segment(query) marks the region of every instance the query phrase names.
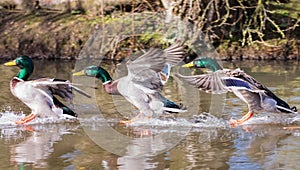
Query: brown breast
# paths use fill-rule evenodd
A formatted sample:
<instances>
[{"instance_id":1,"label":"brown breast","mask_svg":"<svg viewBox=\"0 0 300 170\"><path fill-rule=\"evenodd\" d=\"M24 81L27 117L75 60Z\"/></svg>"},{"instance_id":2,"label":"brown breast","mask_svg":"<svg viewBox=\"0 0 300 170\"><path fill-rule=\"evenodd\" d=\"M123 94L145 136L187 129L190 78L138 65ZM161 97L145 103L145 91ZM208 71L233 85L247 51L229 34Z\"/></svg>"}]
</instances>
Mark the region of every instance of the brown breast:
<instances>
[{"instance_id":1,"label":"brown breast","mask_svg":"<svg viewBox=\"0 0 300 170\"><path fill-rule=\"evenodd\" d=\"M118 83L117 81L113 81L113 82L105 84L106 85L103 85L105 89L106 92L110 94L116 95L120 95L120 94L117 87Z\"/></svg>"}]
</instances>

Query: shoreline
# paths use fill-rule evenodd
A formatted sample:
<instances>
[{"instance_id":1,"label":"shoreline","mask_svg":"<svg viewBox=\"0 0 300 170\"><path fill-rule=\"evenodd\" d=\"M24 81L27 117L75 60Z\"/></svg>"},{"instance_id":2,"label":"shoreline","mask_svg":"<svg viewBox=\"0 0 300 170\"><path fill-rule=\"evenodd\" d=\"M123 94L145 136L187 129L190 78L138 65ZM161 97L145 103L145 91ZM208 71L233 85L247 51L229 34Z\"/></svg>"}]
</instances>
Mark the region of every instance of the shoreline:
<instances>
[{"instance_id":1,"label":"shoreline","mask_svg":"<svg viewBox=\"0 0 300 170\"><path fill-rule=\"evenodd\" d=\"M48 59L53 60L58 59L71 60L77 57L88 39L100 26L103 22L108 22L110 20L99 16L83 15L77 15L55 11L41 10L35 13L30 14L17 10L6 10L2 9L0 12L1 21L0 32L0 59L12 59L20 55L27 55L35 59ZM294 39L285 39L268 40L276 45L271 46L267 46L263 44L253 44L252 46L242 47L236 42L218 42L218 46L216 49L219 55L220 60L300 60L300 40ZM106 60L119 61L125 58L126 55L122 55L115 58L105 58Z\"/></svg>"}]
</instances>

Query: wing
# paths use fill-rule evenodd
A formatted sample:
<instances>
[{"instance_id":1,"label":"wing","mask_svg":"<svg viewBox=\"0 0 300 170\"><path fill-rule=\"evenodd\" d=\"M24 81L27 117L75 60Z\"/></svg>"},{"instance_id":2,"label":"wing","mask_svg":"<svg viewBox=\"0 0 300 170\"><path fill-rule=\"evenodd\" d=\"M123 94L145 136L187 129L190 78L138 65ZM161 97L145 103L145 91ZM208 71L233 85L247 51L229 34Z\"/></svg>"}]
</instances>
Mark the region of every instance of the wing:
<instances>
[{"instance_id":1,"label":"wing","mask_svg":"<svg viewBox=\"0 0 300 170\"><path fill-rule=\"evenodd\" d=\"M208 92L208 93L219 94L225 93L229 91L238 90L248 90L248 91L257 93L260 92L265 92L262 90L256 89L253 85L242 79L237 78L228 76L228 74L222 70L218 71L207 74L192 76L183 76L179 74L176 75L189 83L190 84L201 90Z\"/></svg>"},{"instance_id":2,"label":"wing","mask_svg":"<svg viewBox=\"0 0 300 170\"><path fill-rule=\"evenodd\" d=\"M169 63L166 63L164 69L157 73L159 77L162 84L164 85L166 84L168 80L170 75L171 67Z\"/></svg>"},{"instance_id":3,"label":"wing","mask_svg":"<svg viewBox=\"0 0 300 170\"><path fill-rule=\"evenodd\" d=\"M150 89L161 89L163 84L164 84L164 78L167 79L168 77L164 72L164 67L165 69L166 65L170 66L173 66L177 64L183 60L185 54L182 47L179 42L176 43L165 50L157 49L151 49L147 52L135 60L127 64L128 71L128 75L129 79L135 83ZM164 73L162 74L158 73L160 72ZM169 69L171 68L166 68ZM161 76L166 76L164 77Z\"/></svg>"},{"instance_id":4,"label":"wing","mask_svg":"<svg viewBox=\"0 0 300 170\"><path fill-rule=\"evenodd\" d=\"M166 63L170 64L171 67L173 67L180 63L184 58L185 54L183 46L182 46L180 41L175 42L172 46L171 46L165 49L164 52L166 60Z\"/></svg>"},{"instance_id":5,"label":"wing","mask_svg":"<svg viewBox=\"0 0 300 170\"><path fill-rule=\"evenodd\" d=\"M57 95L67 100L71 100L73 99L73 95L72 90L74 90L83 95L90 98L91 96L80 89L76 87L71 83L67 80L56 79L46 78L42 78L40 79L39 79L31 81L32 86L33 86L42 90L48 90L50 91L52 95Z\"/></svg>"},{"instance_id":6,"label":"wing","mask_svg":"<svg viewBox=\"0 0 300 170\"><path fill-rule=\"evenodd\" d=\"M249 75L247 74L243 71L239 69L232 70L226 69L228 70L224 70L229 77L233 77L243 80L253 87L254 88L256 88L260 90L268 90L268 88L263 85L259 82Z\"/></svg>"},{"instance_id":7,"label":"wing","mask_svg":"<svg viewBox=\"0 0 300 170\"><path fill-rule=\"evenodd\" d=\"M199 89L208 93L217 94L227 93L227 92L231 90L228 88L227 87L220 75L216 72L209 74L198 75L192 76L184 76L177 73L176 76L184 80L195 87Z\"/></svg>"},{"instance_id":8,"label":"wing","mask_svg":"<svg viewBox=\"0 0 300 170\"><path fill-rule=\"evenodd\" d=\"M230 89L243 90L247 90L253 92L264 92L264 90L260 90L258 89L254 86L250 84L242 79L237 78L233 77L223 77L222 80L223 80L225 85Z\"/></svg>"},{"instance_id":9,"label":"wing","mask_svg":"<svg viewBox=\"0 0 300 170\"><path fill-rule=\"evenodd\" d=\"M165 50L157 49L151 49L144 54L133 61L128 63L127 65L129 74L132 74L137 75L142 71L150 69L156 72L162 71L166 63L170 64L171 67L174 66L183 60L184 56L185 52L184 54L183 48L180 44L180 42L177 42Z\"/></svg>"}]
</instances>

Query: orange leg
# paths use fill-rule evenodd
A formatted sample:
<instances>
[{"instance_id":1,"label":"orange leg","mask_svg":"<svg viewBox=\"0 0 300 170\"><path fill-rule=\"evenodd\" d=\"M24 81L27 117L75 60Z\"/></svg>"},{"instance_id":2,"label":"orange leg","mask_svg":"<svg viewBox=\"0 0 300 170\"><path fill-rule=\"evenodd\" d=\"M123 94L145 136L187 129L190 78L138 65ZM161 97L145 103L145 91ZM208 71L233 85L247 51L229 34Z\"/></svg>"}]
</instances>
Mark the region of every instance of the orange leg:
<instances>
[{"instance_id":1,"label":"orange leg","mask_svg":"<svg viewBox=\"0 0 300 170\"><path fill-rule=\"evenodd\" d=\"M300 129L300 126L293 126L289 127L283 127L284 130L291 130Z\"/></svg>"},{"instance_id":2,"label":"orange leg","mask_svg":"<svg viewBox=\"0 0 300 170\"><path fill-rule=\"evenodd\" d=\"M35 131L33 127L29 125L30 126L25 126L25 130L33 132Z\"/></svg>"},{"instance_id":3,"label":"orange leg","mask_svg":"<svg viewBox=\"0 0 300 170\"><path fill-rule=\"evenodd\" d=\"M20 120L15 122L17 124L23 124L28 122L32 120L36 117L36 115L31 113L31 114Z\"/></svg>"},{"instance_id":4,"label":"orange leg","mask_svg":"<svg viewBox=\"0 0 300 170\"><path fill-rule=\"evenodd\" d=\"M249 112L240 119L239 120L231 119L230 122L231 127L233 128L239 125L240 125L251 118L253 115L253 113L251 112Z\"/></svg>"},{"instance_id":5,"label":"orange leg","mask_svg":"<svg viewBox=\"0 0 300 170\"><path fill-rule=\"evenodd\" d=\"M139 114L130 120L122 120L118 123L123 124L130 124L135 121L136 121L142 117L143 115L143 113L139 113ZM148 116L146 118L147 120L151 118L152 117Z\"/></svg>"}]
</instances>

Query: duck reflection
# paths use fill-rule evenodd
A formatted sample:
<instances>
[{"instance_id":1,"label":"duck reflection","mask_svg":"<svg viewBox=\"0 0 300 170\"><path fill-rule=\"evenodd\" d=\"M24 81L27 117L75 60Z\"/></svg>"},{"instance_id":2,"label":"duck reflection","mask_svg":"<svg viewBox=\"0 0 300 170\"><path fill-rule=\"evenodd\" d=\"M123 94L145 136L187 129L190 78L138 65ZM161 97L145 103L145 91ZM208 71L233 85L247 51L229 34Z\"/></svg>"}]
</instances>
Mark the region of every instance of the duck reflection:
<instances>
[{"instance_id":1,"label":"duck reflection","mask_svg":"<svg viewBox=\"0 0 300 170\"><path fill-rule=\"evenodd\" d=\"M170 137L173 135L174 137L177 136L176 141L181 136L178 134L165 133L163 130L156 130L147 128L137 127L133 127L133 133L136 137L131 140L130 144L126 146L126 150L125 154L117 159L118 169L124 170L135 169L157 169L160 161L153 160L155 156L163 153L172 148L172 145L175 146L177 142L172 144L172 141L167 142L168 140L172 140L173 137Z\"/></svg>"},{"instance_id":2,"label":"duck reflection","mask_svg":"<svg viewBox=\"0 0 300 170\"><path fill-rule=\"evenodd\" d=\"M156 156L162 154L176 146L181 139L185 139L184 138L189 130L185 127L176 126L172 127L161 127L155 128L150 126L124 127L117 126L116 129L107 126L103 127L103 122L101 127L98 122L98 124L94 126L85 126L84 129L86 134L97 144L101 147L108 151L121 156L117 158L117 163L118 169L154 169L159 162L165 162L162 159L158 162L152 160L158 157ZM110 164L103 163L107 166Z\"/></svg>"},{"instance_id":3,"label":"duck reflection","mask_svg":"<svg viewBox=\"0 0 300 170\"><path fill-rule=\"evenodd\" d=\"M300 151L299 146L300 146L299 142L296 142L298 137L293 134L296 131L288 131L284 130L281 126L273 125L249 125L245 128L252 130L249 132L244 132L240 137L236 139L234 144L235 152L231 158L231 167L238 167L242 165L248 169L297 169L299 166L299 157L297 156Z\"/></svg>"},{"instance_id":4,"label":"duck reflection","mask_svg":"<svg viewBox=\"0 0 300 170\"><path fill-rule=\"evenodd\" d=\"M11 159L10 159L12 163L22 165L27 164L31 164L35 168L44 168L48 166L47 160L54 151L54 144L62 140L62 136L66 134L71 133L71 131L76 130L79 126L79 124L69 123L64 124L57 124L37 125L27 126L23 127L23 130L27 130L23 133L29 133L32 134L24 138L25 140L20 143L13 145L11 145L10 149Z\"/></svg>"}]
</instances>

